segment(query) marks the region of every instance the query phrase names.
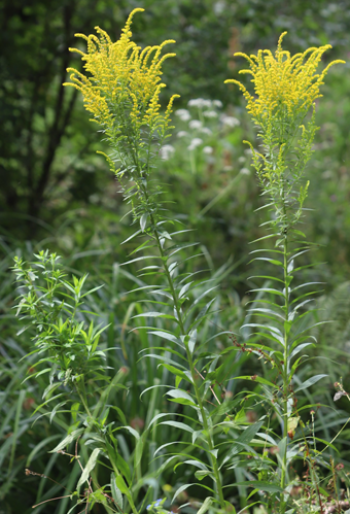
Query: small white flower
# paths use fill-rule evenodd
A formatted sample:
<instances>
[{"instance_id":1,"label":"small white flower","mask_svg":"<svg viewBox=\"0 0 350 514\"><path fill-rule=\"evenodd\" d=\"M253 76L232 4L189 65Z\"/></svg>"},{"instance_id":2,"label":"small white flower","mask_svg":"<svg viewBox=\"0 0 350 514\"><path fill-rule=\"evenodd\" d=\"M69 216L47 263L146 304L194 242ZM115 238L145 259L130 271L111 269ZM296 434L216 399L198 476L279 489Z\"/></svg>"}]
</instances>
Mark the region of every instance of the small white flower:
<instances>
[{"instance_id":1,"label":"small white flower","mask_svg":"<svg viewBox=\"0 0 350 514\"><path fill-rule=\"evenodd\" d=\"M240 125L240 121L236 118L231 116L228 116L224 114L222 114L220 118L220 119L224 126L225 125L230 127L234 127Z\"/></svg>"},{"instance_id":2,"label":"small white flower","mask_svg":"<svg viewBox=\"0 0 350 514\"><path fill-rule=\"evenodd\" d=\"M202 122L199 120L191 120L189 123L189 127L192 129L200 129L202 126Z\"/></svg>"},{"instance_id":3,"label":"small white flower","mask_svg":"<svg viewBox=\"0 0 350 514\"><path fill-rule=\"evenodd\" d=\"M196 138L192 139L191 143L188 147L189 150L191 151L195 149L196 147L200 146L203 142L203 140L199 138Z\"/></svg>"},{"instance_id":4,"label":"small white flower","mask_svg":"<svg viewBox=\"0 0 350 514\"><path fill-rule=\"evenodd\" d=\"M200 130L200 132L205 134L207 135L211 135L212 133L212 131L207 127L202 127Z\"/></svg>"},{"instance_id":5,"label":"small white flower","mask_svg":"<svg viewBox=\"0 0 350 514\"><path fill-rule=\"evenodd\" d=\"M222 14L226 7L226 2L222 0L218 0L214 5L214 12L217 16L218 15Z\"/></svg>"},{"instance_id":6,"label":"small white flower","mask_svg":"<svg viewBox=\"0 0 350 514\"><path fill-rule=\"evenodd\" d=\"M210 146L207 146L203 147L203 152L208 155L212 154L213 152L213 148Z\"/></svg>"},{"instance_id":7,"label":"small white flower","mask_svg":"<svg viewBox=\"0 0 350 514\"><path fill-rule=\"evenodd\" d=\"M171 145L167 144L167 145L162 146L159 151L159 152L161 159L166 161L174 154L175 150L175 148Z\"/></svg>"},{"instance_id":8,"label":"small white flower","mask_svg":"<svg viewBox=\"0 0 350 514\"><path fill-rule=\"evenodd\" d=\"M253 155L253 153L251 149L252 148L248 148L244 150L244 153L249 156Z\"/></svg>"},{"instance_id":9,"label":"small white flower","mask_svg":"<svg viewBox=\"0 0 350 514\"><path fill-rule=\"evenodd\" d=\"M219 100L213 100L213 105L219 108L222 108L223 105L221 101Z\"/></svg>"},{"instance_id":10,"label":"small white flower","mask_svg":"<svg viewBox=\"0 0 350 514\"><path fill-rule=\"evenodd\" d=\"M243 163L247 160L246 159L244 156L242 156L238 158L238 162Z\"/></svg>"},{"instance_id":11,"label":"small white flower","mask_svg":"<svg viewBox=\"0 0 350 514\"><path fill-rule=\"evenodd\" d=\"M184 137L188 135L188 132L184 131L180 131L177 133L177 137L181 138Z\"/></svg>"},{"instance_id":12,"label":"small white flower","mask_svg":"<svg viewBox=\"0 0 350 514\"><path fill-rule=\"evenodd\" d=\"M218 116L217 112L213 110L209 110L211 111L206 111L202 114L206 117L209 118L214 118Z\"/></svg>"},{"instance_id":13,"label":"small white flower","mask_svg":"<svg viewBox=\"0 0 350 514\"><path fill-rule=\"evenodd\" d=\"M210 100L202 99L203 98L199 98L197 99L192 99L188 102L188 106L191 107L205 108L204 107L210 108L212 104Z\"/></svg>"},{"instance_id":14,"label":"small white flower","mask_svg":"<svg viewBox=\"0 0 350 514\"><path fill-rule=\"evenodd\" d=\"M243 168L240 170L240 174L245 175L250 175L250 170L247 168Z\"/></svg>"},{"instance_id":15,"label":"small white flower","mask_svg":"<svg viewBox=\"0 0 350 514\"><path fill-rule=\"evenodd\" d=\"M188 121L191 117L190 112L186 109L179 109L175 111L175 114L183 121Z\"/></svg>"}]
</instances>

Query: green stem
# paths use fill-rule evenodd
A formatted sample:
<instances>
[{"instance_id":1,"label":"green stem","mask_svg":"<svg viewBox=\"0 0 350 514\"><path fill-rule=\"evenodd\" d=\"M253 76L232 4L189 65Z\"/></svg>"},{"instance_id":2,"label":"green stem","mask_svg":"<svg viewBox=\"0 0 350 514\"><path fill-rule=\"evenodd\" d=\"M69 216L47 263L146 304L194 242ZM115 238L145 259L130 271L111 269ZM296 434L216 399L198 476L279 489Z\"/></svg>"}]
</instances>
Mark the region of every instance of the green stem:
<instances>
[{"instance_id":1,"label":"green stem","mask_svg":"<svg viewBox=\"0 0 350 514\"><path fill-rule=\"evenodd\" d=\"M289 330L288 326L289 314L289 298L288 263L288 244L287 235L285 235L283 257L284 279L284 287L285 291L284 300L284 311L285 315L284 332L284 352L283 375L283 439L285 439L285 448L283 454L282 461L281 484L281 488L284 490L286 484L287 452L288 430L288 388L289 384L288 375L288 336ZM283 496L283 491L281 494L281 514L284 514L286 506Z\"/></svg>"},{"instance_id":2,"label":"green stem","mask_svg":"<svg viewBox=\"0 0 350 514\"><path fill-rule=\"evenodd\" d=\"M81 392L79 388L77 383L74 385L76 386L76 390L86 411L90 418L92 417L91 411L90 410L87 404L85 393L85 388L83 384L83 392Z\"/></svg>"},{"instance_id":3,"label":"green stem","mask_svg":"<svg viewBox=\"0 0 350 514\"><path fill-rule=\"evenodd\" d=\"M221 508L224 512L225 508L225 503L217 460L213 454L214 446L210 432L209 426L199 389L197 383L196 384L197 373L194 366L192 356L186 343L186 351L196 398L200 410L203 423L203 427L206 434L207 445L209 449L211 462L216 484L216 488ZM157 245L159 253L162 259L164 269L167 279L176 312L181 335L185 336L188 335L185 329L181 309L171 275L167 264L167 260L161 243L159 233L157 229L156 222L154 215L150 212L150 218L152 229ZM147 190L144 184L141 180L141 189L146 203L147 205L149 199ZM136 151L135 161L138 171L140 169L138 156ZM141 179L140 171L138 172Z\"/></svg>"},{"instance_id":4,"label":"green stem","mask_svg":"<svg viewBox=\"0 0 350 514\"><path fill-rule=\"evenodd\" d=\"M206 414L200 392L196 381L197 375L193 361L192 356L187 344L185 342L187 356L196 398L200 410L207 442L210 454L211 462L215 479L217 492L222 510L225 510L225 503L217 460L212 453L214 446L211 435ZM156 227L153 215L151 213L150 218L152 225L159 252L162 258L165 271L176 311L181 334L184 336L188 335L185 329L181 309L178 300L173 281L167 265L166 258L160 240L159 234ZM147 192L144 190L145 196L147 200Z\"/></svg>"},{"instance_id":5,"label":"green stem","mask_svg":"<svg viewBox=\"0 0 350 514\"><path fill-rule=\"evenodd\" d=\"M127 498L134 514L138 514L138 512L134 503L133 499L131 495L131 493L127 495Z\"/></svg>"}]
</instances>

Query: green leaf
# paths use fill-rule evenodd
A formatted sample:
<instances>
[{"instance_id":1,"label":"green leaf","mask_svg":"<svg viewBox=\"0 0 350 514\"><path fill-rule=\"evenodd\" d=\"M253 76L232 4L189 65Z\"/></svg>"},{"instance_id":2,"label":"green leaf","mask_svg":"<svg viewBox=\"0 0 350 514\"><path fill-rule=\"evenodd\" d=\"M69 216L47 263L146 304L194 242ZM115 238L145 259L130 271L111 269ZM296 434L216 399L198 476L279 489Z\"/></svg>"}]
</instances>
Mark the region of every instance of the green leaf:
<instances>
[{"instance_id":1,"label":"green leaf","mask_svg":"<svg viewBox=\"0 0 350 514\"><path fill-rule=\"evenodd\" d=\"M290 354L290 359L291 359L297 355L299 353L305 348L311 345L314 346L315 346L314 343L308 342L307 343L303 343L298 346L295 348L293 350Z\"/></svg>"},{"instance_id":2,"label":"green leaf","mask_svg":"<svg viewBox=\"0 0 350 514\"><path fill-rule=\"evenodd\" d=\"M179 341L177 337L172 334L169 333L164 331L150 331L149 334L152 334L175 343L178 343Z\"/></svg>"},{"instance_id":3,"label":"green leaf","mask_svg":"<svg viewBox=\"0 0 350 514\"><path fill-rule=\"evenodd\" d=\"M111 483L110 481L112 496L116 504L122 512L123 508L123 499L122 494L119 488L117 487L116 482L116 478L114 473L112 473L111 476Z\"/></svg>"},{"instance_id":4,"label":"green leaf","mask_svg":"<svg viewBox=\"0 0 350 514\"><path fill-rule=\"evenodd\" d=\"M245 429L243 433L241 434L237 440L238 441L242 443L248 443L255 437L257 433L260 429L263 424L263 421L258 421L260 422L257 422Z\"/></svg>"},{"instance_id":5,"label":"green leaf","mask_svg":"<svg viewBox=\"0 0 350 514\"><path fill-rule=\"evenodd\" d=\"M190 288L193 283L193 281L184 285L181 289L178 295L179 300L180 299L184 297L187 292Z\"/></svg>"},{"instance_id":6,"label":"green leaf","mask_svg":"<svg viewBox=\"0 0 350 514\"><path fill-rule=\"evenodd\" d=\"M33 377L37 378L38 377L41 375L45 374L51 371L52 371L52 367L50 367L38 372L36 372L25 378L22 383L23 383L32 378Z\"/></svg>"},{"instance_id":7,"label":"green leaf","mask_svg":"<svg viewBox=\"0 0 350 514\"><path fill-rule=\"evenodd\" d=\"M154 312L150 311L152 312L147 312L133 316L132 318L147 317L156 317L170 319L177 321L177 320L174 316L166 314L159 312Z\"/></svg>"},{"instance_id":8,"label":"green leaf","mask_svg":"<svg viewBox=\"0 0 350 514\"><path fill-rule=\"evenodd\" d=\"M244 431L233 443L230 451L230 455L233 456L237 454L241 451L242 447L245 447L251 451L251 449L246 445L252 441L263 424L263 421L259 421L250 426L246 429Z\"/></svg>"},{"instance_id":9,"label":"green leaf","mask_svg":"<svg viewBox=\"0 0 350 514\"><path fill-rule=\"evenodd\" d=\"M141 230L139 230L134 233L128 238L121 243L119 244L124 244L128 242L134 238L141 233Z\"/></svg>"},{"instance_id":10,"label":"green leaf","mask_svg":"<svg viewBox=\"0 0 350 514\"><path fill-rule=\"evenodd\" d=\"M316 375L307 380L298 387L295 391L295 393L302 390L306 389L317 382L323 378L329 376L326 374L319 374L321 375Z\"/></svg>"},{"instance_id":11,"label":"green leaf","mask_svg":"<svg viewBox=\"0 0 350 514\"><path fill-rule=\"evenodd\" d=\"M111 406L111 408L115 410L118 414L120 421L125 425L127 425L127 421L124 413L119 407L115 406Z\"/></svg>"},{"instance_id":12,"label":"green leaf","mask_svg":"<svg viewBox=\"0 0 350 514\"><path fill-rule=\"evenodd\" d=\"M167 364L162 364L160 365L164 367L174 375L175 375L181 379L183 379L189 382L189 383L193 383L190 375L188 377L186 373L171 365Z\"/></svg>"},{"instance_id":13,"label":"green leaf","mask_svg":"<svg viewBox=\"0 0 350 514\"><path fill-rule=\"evenodd\" d=\"M263 276L259 275L257 276L251 276L246 280L257 279L255 278L260 278L268 280L276 281L281 283L284 284L284 282L283 280L276 277L267 276Z\"/></svg>"},{"instance_id":14,"label":"green leaf","mask_svg":"<svg viewBox=\"0 0 350 514\"><path fill-rule=\"evenodd\" d=\"M255 292L262 292L274 294L284 297L284 294L280 291L276 289L272 288L258 288L250 290L250 293Z\"/></svg>"},{"instance_id":15,"label":"green leaf","mask_svg":"<svg viewBox=\"0 0 350 514\"><path fill-rule=\"evenodd\" d=\"M266 261L274 265L276 265L282 267L283 267L283 263L280 261L266 257L256 257L251 261L249 262L258 261Z\"/></svg>"},{"instance_id":16,"label":"green leaf","mask_svg":"<svg viewBox=\"0 0 350 514\"><path fill-rule=\"evenodd\" d=\"M96 464L98 456L101 450L100 448L95 448L90 456L90 457L77 484L77 488L78 490L83 483L88 481L91 472L94 468Z\"/></svg>"},{"instance_id":17,"label":"green leaf","mask_svg":"<svg viewBox=\"0 0 350 514\"><path fill-rule=\"evenodd\" d=\"M130 496L129 489L126 484L122 476L120 475L115 478L116 485L122 494L127 494L125 495Z\"/></svg>"},{"instance_id":18,"label":"green leaf","mask_svg":"<svg viewBox=\"0 0 350 514\"><path fill-rule=\"evenodd\" d=\"M63 449L76 439L83 433L84 429L79 429L75 430L70 434L68 435L52 450L48 453L55 453Z\"/></svg>"},{"instance_id":19,"label":"green leaf","mask_svg":"<svg viewBox=\"0 0 350 514\"><path fill-rule=\"evenodd\" d=\"M249 242L249 244L251 244L264 240L275 237L277 236L274 234L270 234L265 236L264 236L253 241Z\"/></svg>"},{"instance_id":20,"label":"green leaf","mask_svg":"<svg viewBox=\"0 0 350 514\"><path fill-rule=\"evenodd\" d=\"M171 503L175 502L174 501L177 497L180 494L188 488L197 484L186 484L184 485L183 485L177 489L172 499Z\"/></svg>"},{"instance_id":21,"label":"green leaf","mask_svg":"<svg viewBox=\"0 0 350 514\"><path fill-rule=\"evenodd\" d=\"M244 379L270 386L271 387L275 389L279 389L279 387L275 384L262 377L255 375L252 375L248 376L244 376L234 377L235 381L237 379Z\"/></svg>"},{"instance_id":22,"label":"green leaf","mask_svg":"<svg viewBox=\"0 0 350 514\"><path fill-rule=\"evenodd\" d=\"M254 308L250 309L246 312L253 312L270 314L284 321L284 317L280 314L271 309L256 307Z\"/></svg>"},{"instance_id":23,"label":"green leaf","mask_svg":"<svg viewBox=\"0 0 350 514\"><path fill-rule=\"evenodd\" d=\"M198 480L202 480L206 477L211 475L210 471L201 470L197 470L195 473L195 475Z\"/></svg>"},{"instance_id":24,"label":"green leaf","mask_svg":"<svg viewBox=\"0 0 350 514\"><path fill-rule=\"evenodd\" d=\"M193 433L194 431L190 426L184 423L175 421L164 421L159 424L167 425L178 428L182 430L184 430L188 432Z\"/></svg>"},{"instance_id":25,"label":"green leaf","mask_svg":"<svg viewBox=\"0 0 350 514\"><path fill-rule=\"evenodd\" d=\"M197 406L190 394L189 394L185 391L181 389L173 389L165 393L173 398L173 400L169 400L181 404L190 406L197 407Z\"/></svg>"},{"instance_id":26,"label":"green leaf","mask_svg":"<svg viewBox=\"0 0 350 514\"><path fill-rule=\"evenodd\" d=\"M154 259L162 260L162 258L157 256L151 255L147 255L149 256L144 256L135 258L128 261L120 264L120 266L125 266L129 264L143 260L149 259L153 260Z\"/></svg>"},{"instance_id":27,"label":"green leaf","mask_svg":"<svg viewBox=\"0 0 350 514\"><path fill-rule=\"evenodd\" d=\"M197 514L205 514L209 509L213 501L213 498L209 496L205 499L205 500L200 508L197 512Z\"/></svg>"},{"instance_id":28,"label":"green leaf","mask_svg":"<svg viewBox=\"0 0 350 514\"><path fill-rule=\"evenodd\" d=\"M144 446L144 444L143 437L140 437L137 442L135 450L134 463L134 467L136 468L139 464L141 460L143 452Z\"/></svg>"},{"instance_id":29,"label":"green leaf","mask_svg":"<svg viewBox=\"0 0 350 514\"><path fill-rule=\"evenodd\" d=\"M140 226L142 233L144 232L146 227L147 223L148 214L147 213L143 213L140 219Z\"/></svg>"},{"instance_id":30,"label":"green leaf","mask_svg":"<svg viewBox=\"0 0 350 514\"><path fill-rule=\"evenodd\" d=\"M128 431L134 436L137 441L140 439L140 435L137 430L136 430L130 426L126 425L127 426L118 427L116 430L126 429Z\"/></svg>"}]
</instances>

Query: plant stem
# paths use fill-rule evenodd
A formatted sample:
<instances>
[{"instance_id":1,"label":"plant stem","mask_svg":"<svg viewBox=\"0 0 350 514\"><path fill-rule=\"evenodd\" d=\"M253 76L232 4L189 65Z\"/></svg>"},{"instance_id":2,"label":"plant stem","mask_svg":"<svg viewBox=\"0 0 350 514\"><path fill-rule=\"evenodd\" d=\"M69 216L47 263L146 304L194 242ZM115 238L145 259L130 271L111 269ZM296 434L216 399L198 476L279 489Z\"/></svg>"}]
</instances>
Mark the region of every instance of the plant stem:
<instances>
[{"instance_id":1,"label":"plant stem","mask_svg":"<svg viewBox=\"0 0 350 514\"><path fill-rule=\"evenodd\" d=\"M283 438L285 441L285 448L283 454L282 460L281 483L281 488L284 490L286 483L287 453L288 431L288 388L289 384L288 377L288 343L289 327L288 323L289 319L289 292L288 269L288 244L287 233L284 239L283 263L284 273L284 312L285 316L284 331L284 352L283 375ZM285 513L286 504L283 498L283 491L281 494L281 514Z\"/></svg>"},{"instance_id":2,"label":"plant stem","mask_svg":"<svg viewBox=\"0 0 350 514\"><path fill-rule=\"evenodd\" d=\"M222 511L225 511L225 502L221 483L221 479L216 457L213 454L214 446L211 435L206 414L198 386L196 382L197 374L193 361L192 356L187 344L185 342L187 358L189 365L196 398L200 411L204 430L206 434L207 443L209 450L211 462L215 479L216 488L220 504ZM176 312L181 335L185 336L188 335L184 325L181 309L171 275L167 263L167 259L164 253L163 247L160 240L159 231L158 233L155 217L151 211L150 216L151 226L163 264L170 290ZM142 180L140 186L147 206L149 199L148 192ZM139 176L141 178L140 166L139 162L137 148L136 150L134 160L138 170Z\"/></svg>"},{"instance_id":3,"label":"plant stem","mask_svg":"<svg viewBox=\"0 0 350 514\"><path fill-rule=\"evenodd\" d=\"M85 388L83 384L83 394L80 390L76 382L75 384L76 390L88 415L91 419L92 415L91 412L87 404L87 403L85 395Z\"/></svg>"},{"instance_id":4,"label":"plant stem","mask_svg":"<svg viewBox=\"0 0 350 514\"><path fill-rule=\"evenodd\" d=\"M192 356L187 344L185 342L187 358L189 365L196 398L200 411L204 429L208 437L206 437L209 450L212 467L215 478L217 493L219 498L221 509L225 511L225 502L223 494L220 475L217 460L213 454L214 446L211 435L205 410L199 389L196 381L197 375L193 361ZM184 336L188 335L185 329L180 305L179 304L173 281L167 264L163 249L153 215L151 213L150 218L152 225L159 252L162 258L165 271L176 311L181 334ZM147 200L147 192L144 191L146 198Z\"/></svg>"}]
</instances>

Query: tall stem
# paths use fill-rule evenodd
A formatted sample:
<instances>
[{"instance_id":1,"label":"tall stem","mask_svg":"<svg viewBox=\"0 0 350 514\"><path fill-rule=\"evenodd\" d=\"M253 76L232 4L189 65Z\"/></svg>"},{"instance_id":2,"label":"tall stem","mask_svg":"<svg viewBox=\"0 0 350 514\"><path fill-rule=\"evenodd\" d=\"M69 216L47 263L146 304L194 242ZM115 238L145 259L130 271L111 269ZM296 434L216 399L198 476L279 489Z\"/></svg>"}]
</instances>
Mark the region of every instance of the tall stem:
<instances>
[{"instance_id":1,"label":"tall stem","mask_svg":"<svg viewBox=\"0 0 350 514\"><path fill-rule=\"evenodd\" d=\"M281 488L284 490L286 484L287 452L288 430L288 388L289 384L288 375L288 360L289 318L289 290L288 267L288 244L287 233L284 240L283 262L284 274L284 312L285 316L284 331L284 352L283 375L283 438L285 441L285 446L282 459ZM283 498L283 491L281 494L281 514L285 512L286 505Z\"/></svg>"},{"instance_id":2,"label":"tall stem","mask_svg":"<svg viewBox=\"0 0 350 514\"><path fill-rule=\"evenodd\" d=\"M203 403L197 382L197 373L194 366L191 352L189 349L188 344L186 344L186 352L189 365L195 393L201 414L204 430L207 435L207 442L210 453L211 462L216 483L216 487L221 507L224 511L225 507L225 502L222 489L220 475L218 467L217 460L212 453L214 447ZM154 233L157 241L157 245L163 261L163 263L174 304L177 314L181 334L185 336L187 333L184 327L183 319L177 296L171 276L167 265L162 246L160 242L158 231L154 228ZM152 219L152 225L154 226L154 222Z\"/></svg>"},{"instance_id":3,"label":"tall stem","mask_svg":"<svg viewBox=\"0 0 350 514\"><path fill-rule=\"evenodd\" d=\"M211 462L215 479L216 488L221 508L224 512L225 508L225 503L217 460L213 454L214 447L203 403L198 386L196 382L197 377L197 373L194 366L192 356L187 344L185 342L187 358L189 365L196 398L201 414L204 430L206 434L206 440L209 450ZM171 275L167 263L167 259L164 253L154 215L150 212L150 218L152 230L156 241L159 253L162 259L164 269L176 312L181 335L185 336L188 335L184 325L181 309ZM133 157L140 180L140 186L146 205L149 203L149 197L147 189L142 179L142 177L137 147L134 147ZM149 162L147 158L146 170L148 175L149 169Z\"/></svg>"},{"instance_id":4,"label":"tall stem","mask_svg":"<svg viewBox=\"0 0 350 514\"><path fill-rule=\"evenodd\" d=\"M205 410L197 382L197 373L195 369L191 352L189 349L188 344L185 343L186 347L186 352L197 402L200 410L204 430L206 434L206 441L209 449L211 462L215 479L216 487L221 509L225 511L225 502L222 488L220 475L217 460L213 454L214 446L209 427ZM185 336L188 335L183 322L183 317L174 285L166 260L166 258L160 239L153 214L150 214L150 220L152 225L152 229L163 264L177 316L181 335ZM148 200L147 190L143 186L143 191L146 201Z\"/></svg>"}]
</instances>

